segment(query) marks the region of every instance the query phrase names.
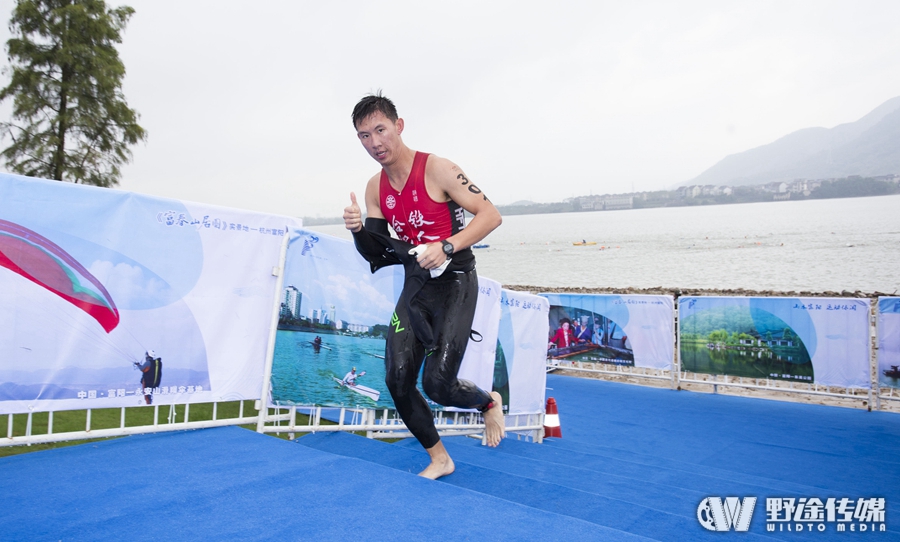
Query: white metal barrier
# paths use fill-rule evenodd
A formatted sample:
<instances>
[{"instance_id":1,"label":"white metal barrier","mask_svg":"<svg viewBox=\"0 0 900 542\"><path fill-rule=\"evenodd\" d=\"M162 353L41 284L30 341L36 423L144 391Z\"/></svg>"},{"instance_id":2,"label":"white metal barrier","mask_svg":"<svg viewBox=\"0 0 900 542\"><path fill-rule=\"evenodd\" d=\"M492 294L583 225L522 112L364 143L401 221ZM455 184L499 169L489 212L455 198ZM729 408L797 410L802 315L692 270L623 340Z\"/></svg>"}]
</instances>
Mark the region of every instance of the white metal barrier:
<instances>
[{"instance_id":1,"label":"white metal barrier","mask_svg":"<svg viewBox=\"0 0 900 542\"><path fill-rule=\"evenodd\" d=\"M118 437L137 434L196 429L232 425L253 424L257 422L258 415L245 416L244 402L240 401L237 417L219 418L218 403L212 403L212 419L206 420L190 421L190 404L153 405L153 424L126 426L126 411L133 409L147 409L151 407L121 407L119 427L97 429L92 427L92 409L85 410L86 421L84 430L58 433L54 431L54 411L47 412L48 418L47 432L35 434L33 428L34 411L24 414L8 414L6 437L0 438L0 446L29 445L73 440ZM14 426L14 416L27 416L24 435L15 435ZM161 407L168 410L164 419L160 420ZM178 408L183 409L182 421L178 421Z\"/></svg>"},{"instance_id":2,"label":"white metal barrier","mask_svg":"<svg viewBox=\"0 0 900 542\"><path fill-rule=\"evenodd\" d=\"M261 413L257 431L264 433L288 433L290 439L297 433L334 432L338 431L357 432L365 432L368 438L392 439L407 438L413 436L394 410L386 409L360 409L348 408L291 406L269 408L265 414ZM484 435L484 422L481 413L438 411L435 415L435 426L440 437ZM515 436L520 439L536 442L542 442L543 420L543 412L505 415L506 434ZM305 414L306 423L298 423L297 414Z\"/></svg>"}]
</instances>

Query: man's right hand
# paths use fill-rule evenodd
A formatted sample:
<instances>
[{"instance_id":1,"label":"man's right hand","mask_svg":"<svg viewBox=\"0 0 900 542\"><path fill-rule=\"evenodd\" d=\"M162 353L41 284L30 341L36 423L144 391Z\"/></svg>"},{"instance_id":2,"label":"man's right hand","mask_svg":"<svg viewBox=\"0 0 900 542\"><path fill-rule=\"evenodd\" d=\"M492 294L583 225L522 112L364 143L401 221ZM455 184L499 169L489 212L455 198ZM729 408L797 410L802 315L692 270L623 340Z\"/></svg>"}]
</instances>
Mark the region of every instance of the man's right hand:
<instances>
[{"instance_id":1,"label":"man's right hand","mask_svg":"<svg viewBox=\"0 0 900 542\"><path fill-rule=\"evenodd\" d=\"M351 205L344 209L343 217L346 229L347 229L354 233L358 232L363 228L361 210L356 200L355 192L350 192Z\"/></svg>"}]
</instances>

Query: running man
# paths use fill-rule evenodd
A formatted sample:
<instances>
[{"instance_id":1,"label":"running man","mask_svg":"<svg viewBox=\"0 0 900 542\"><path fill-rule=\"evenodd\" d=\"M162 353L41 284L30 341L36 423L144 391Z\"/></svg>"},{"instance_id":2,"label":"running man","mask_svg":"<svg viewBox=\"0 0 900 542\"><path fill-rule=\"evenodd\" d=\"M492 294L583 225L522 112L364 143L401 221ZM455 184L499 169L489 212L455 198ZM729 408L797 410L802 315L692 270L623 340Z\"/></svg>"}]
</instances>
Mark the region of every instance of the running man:
<instances>
[{"instance_id":1,"label":"running man","mask_svg":"<svg viewBox=\"0 0 900 542\"><path fill-rule=\"evenodd\" d=\"M364 225L355 194L350 194L351 205L344 209L345 227L352 232L357 249L372 265L373 271L384 265L405 263L406 282L392 318L385 354L386 383L399 414L408 428L429 454L431 462L419 475L433 480L452 473L456 467L438 436L430 407L415 385L424 362L423 389L432 400L444 406L479 409L484 415L486 443L496 447L505 434L505 422L500 394L480 389L471 382L456 378L472 330L478 287L474 256L470 247L483 239L502 222L499 212L478 187L474 185L457 165L444 158L412 150L401 140L404 124L390 100L378 94L364 97L354 108L352 119L358 138L366 150L383 168L367 182L365 196L367 216ZM394 248L405 248L416 246L415 260L397 261L409 256ZM475 216L465 227L464 210ZM401 242L389 238L388 223Z\"/></svg>"}]
</instances>

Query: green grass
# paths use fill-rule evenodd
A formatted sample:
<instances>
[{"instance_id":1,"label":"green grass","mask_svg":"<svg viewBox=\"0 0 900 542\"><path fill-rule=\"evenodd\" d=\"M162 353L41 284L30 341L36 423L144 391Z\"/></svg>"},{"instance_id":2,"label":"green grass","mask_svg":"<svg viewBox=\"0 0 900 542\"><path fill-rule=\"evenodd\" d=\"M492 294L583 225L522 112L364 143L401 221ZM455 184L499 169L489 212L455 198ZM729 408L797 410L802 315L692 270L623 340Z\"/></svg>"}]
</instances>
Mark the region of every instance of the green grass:
<instances>
[{"instance_id":1,"label":"green grass","mask_svg":"<svg viewBox=\"0 0 900 542\"><path fill-rule=\"evenodd\" d=\"M59 434L86 430L87 410L53 412L53 434ZM0 447L0 457L81 444L105 439L81 439L49 443ZM112 429L121 427L121 408L91 409L91 430ZM125 407L125 427L133 427L153 425L155 410L152 406ZM190 404L187 421L192 422L213 420L213 403ZM240 412L240 401L217 403L216 420L236 419ZM49 412L37 412L32 415L32 423L31 436L48 434ZM22 436L26 434L28 414L14 414L13 419L13 436ZM158 425L167 425L170 405L160 405ZM0 419L0 441L8 436L8 415L2 415ZM181 404L175 407L175 418L176 424L184 423L185 405ZM244 417L256 415L253 400L244 401ZM256 430L256 425L250 424L241 427ZM298 425L304 417L298 413Z\"/></svg>"},{"instance_id":2,"label":"green grass","mask_svg":"<svg viewBox=\"0 0 900 542\"><path fill-rule=\"evenodd\" d=\"M85 431L88 410L53 412L53 434ZM0 446L0 457L9 456L123 437L107 437L109 438L80 439L48 443L26 445ZM185 420L185 404L175 405L175 427L184 422L208 421L213 419L213 403L193 403L188 410L188 419ZM91 430L112 429L121 427L121 408L91 409ZM155 409L151 406L125 407L125 427L153 426ZM216 420L237 419L240 412L240 401L217 403ZM49 412L37 412L32 415L31 436L46 435L48 431ZM28 414L13 414L13 436L25 436ZM168 425L169 405L160 405L157 423L161 425ZM7 437L8 427L8 415L0 415L0 442ZM253 400L244 401L243 412L245 418L256 415ZM302 426L309 424L309 416L297 412L295 425ZM285 431L281 433L266 433L266 435L286 440L291 439L291 435ZM256 424L243 424L241 428L256 431ZM321 425L335 425L335 423L322 418ZM296 432L292 437L299 438L307 432ZM387 442L394 442L401 439L381 439ZM354 434L365 436L366 432L354 432Z\"/></svg>"}]
</instances>

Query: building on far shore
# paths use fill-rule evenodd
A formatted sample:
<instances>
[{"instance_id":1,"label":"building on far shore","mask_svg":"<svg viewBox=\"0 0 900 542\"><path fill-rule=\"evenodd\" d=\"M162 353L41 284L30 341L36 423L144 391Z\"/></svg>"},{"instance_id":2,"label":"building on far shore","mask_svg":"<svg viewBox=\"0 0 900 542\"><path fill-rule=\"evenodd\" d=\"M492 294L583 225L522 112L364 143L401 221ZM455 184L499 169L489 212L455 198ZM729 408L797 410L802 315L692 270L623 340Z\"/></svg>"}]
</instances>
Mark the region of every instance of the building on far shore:
<instances>
[{"instance_id":1,"label":"building on far shore","mask_svg":"<svg viewBox=\"0 0 900 542\"><path fill-rule=\"evenodd\" d=\"M605 195L603 196L584 196L576 198L573 202L576 209L583 211L595 211L608 210L633 209L633 195Z\"/></svg>"}]
</instances>

